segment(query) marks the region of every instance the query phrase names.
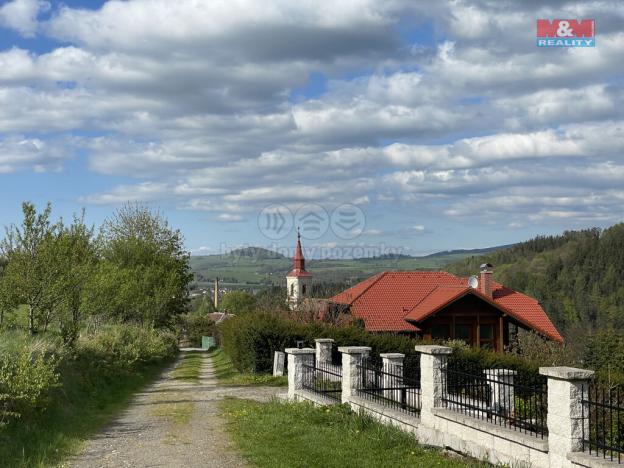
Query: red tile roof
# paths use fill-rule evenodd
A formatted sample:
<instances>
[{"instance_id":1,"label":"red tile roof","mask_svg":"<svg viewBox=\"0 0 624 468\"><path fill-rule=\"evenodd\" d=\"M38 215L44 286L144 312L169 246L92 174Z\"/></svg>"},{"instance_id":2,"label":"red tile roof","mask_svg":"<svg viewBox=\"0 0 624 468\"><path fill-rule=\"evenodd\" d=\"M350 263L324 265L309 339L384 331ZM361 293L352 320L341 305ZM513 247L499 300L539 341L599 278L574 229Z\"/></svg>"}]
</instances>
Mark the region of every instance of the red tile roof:
<instances>
[{"instance_id":1,"label":"red tile roof","mask_svg":"<svg viewBox=\"0 0 624 468\"><path fill-rule=\"evenodd\" d=\"M366 329L370 331L419 331L417 323L467 294L473 294L496 307L530 328L553 340L562 342L563 339L537 301L530 297L492 281L493 299L468 286L468 278L461 278L445 272L384 272L367 279L331 298L332 302L350 305L352 315L364 320Z\"/></svg>"}]
</instances>

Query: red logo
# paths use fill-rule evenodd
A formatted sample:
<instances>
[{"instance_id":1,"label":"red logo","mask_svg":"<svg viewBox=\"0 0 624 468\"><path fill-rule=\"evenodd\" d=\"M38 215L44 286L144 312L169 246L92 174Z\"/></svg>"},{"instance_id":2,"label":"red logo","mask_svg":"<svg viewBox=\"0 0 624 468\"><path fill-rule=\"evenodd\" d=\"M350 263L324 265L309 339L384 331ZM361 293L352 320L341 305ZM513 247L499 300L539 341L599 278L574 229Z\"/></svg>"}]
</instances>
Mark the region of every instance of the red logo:
<instances>
[{"instance_id":1,"label":"red logo","mask_svg":"<svg viewBox=\"0 0 624 468\"><path fill-rule=\"evenodd\" d=\"M537 19L537 30L538 46L591 47L595 47L595 21L592 19L577 20L573 19L556 19L552 20L544 19Z\"/></svg>"}]
</instances>

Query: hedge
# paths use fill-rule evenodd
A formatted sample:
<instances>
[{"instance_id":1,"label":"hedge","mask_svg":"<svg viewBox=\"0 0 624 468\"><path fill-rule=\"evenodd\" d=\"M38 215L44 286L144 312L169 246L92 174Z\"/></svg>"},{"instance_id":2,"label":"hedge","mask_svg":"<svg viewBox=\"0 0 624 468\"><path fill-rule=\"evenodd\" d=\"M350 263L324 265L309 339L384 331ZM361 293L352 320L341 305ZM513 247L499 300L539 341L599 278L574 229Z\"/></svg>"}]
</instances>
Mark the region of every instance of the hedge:
<instances>
[{"instance_id":1,"label":"hedge","mask_svg":"<svg viewBox=\"0 0 624 468\"><path fill-rule=\"evenodd\" d=\"M236 369L242 372L268 373L272 371L274 352L283 350L290 347L296 347L297 341L303 341L306 347L315 347L314 338L331 338L335 340L334 352L340 346L370 346L372 349L371 358L379 360L379 353L396 352L404 353L406 366L418 365L419 355L414 348L417 344L434 344L419 339L401 335L385 333L370 333L359 327L318 323L302 323L293 321L277 313L257 313L236 316L221 323L218 327L218 336L219 344L230 357ZM547 364L533 361L529 361L517 355L470 348L459 342L445 343L455 349L451 359L460 365L464 362L472 368L508 368L518 371L518 382L531 385L545 381L538 375L538 366Z\"/></svg>"}]
</instances>

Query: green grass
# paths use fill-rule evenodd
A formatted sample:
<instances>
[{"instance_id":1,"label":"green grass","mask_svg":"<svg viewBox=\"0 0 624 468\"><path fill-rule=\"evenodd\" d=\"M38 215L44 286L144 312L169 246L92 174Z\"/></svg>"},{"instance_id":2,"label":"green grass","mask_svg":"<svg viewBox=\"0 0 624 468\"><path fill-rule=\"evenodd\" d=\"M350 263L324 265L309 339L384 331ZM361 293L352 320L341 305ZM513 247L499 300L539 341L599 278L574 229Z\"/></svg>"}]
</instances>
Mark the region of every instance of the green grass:
<instances>
[{"instance_id":1,"label":"green grass","mask_svg":"<svg viewBox=\"0 0 624 468\"><path fill-rule=\"evenodd\" d=\"M118 373L108 373L100 370L92 363L89 369L70 367L62 369L62 386L51 396L53 400L49 408L44 412L24 417L0 431L0 467L42 467L55 465L78 450L85 439L98 432L126 407L134 394L155 380L169 362L163 362L158 364L146 365L130 372Z\"/></svg>"},{"instance_id":2,"label":"green grass","mask_svg":"<svg viewBox=\"0 0 624 468\"><path fill-rule=\"evenodd\" d=\"M200 373L203 360L203 355L206 353L199 351L192 351L184 353L181 363L173 370L171 375L174 380L181 380L195 382L199 382Z\"/></svg>"},{"instance_id":3,"label":"green grass","mask_svg":"<svg viewBox=\"0 0 624 468\"><path fill-rule=\"evenodd\" d=\"M228 386L287 386L287 376L280 377L276 377L266 374L262 374L240 373L235 370L229 357L221 349L217 349L209 355L213 362L215 370L215 375L221 385Z\"/></svg>"},{"instance_id":4,"label":"green grass","mask_svg":"<svg viewBox=\"0 0 624 468\"><path fill-rule=\"evenodd\" d=\"M362 468L445 467L449 468L491 466L471 459L445 456L440 450L419 446L413 437L395 428L383 425L366 416L358 415L341 405L320 408L304 403L287 403L276 401L265 403L236 399L225 399L220 404L222 413L225 417L227 429L244 456L252 463L261 468L288 468L321 467Z\"/></svg>"}]
</instances>

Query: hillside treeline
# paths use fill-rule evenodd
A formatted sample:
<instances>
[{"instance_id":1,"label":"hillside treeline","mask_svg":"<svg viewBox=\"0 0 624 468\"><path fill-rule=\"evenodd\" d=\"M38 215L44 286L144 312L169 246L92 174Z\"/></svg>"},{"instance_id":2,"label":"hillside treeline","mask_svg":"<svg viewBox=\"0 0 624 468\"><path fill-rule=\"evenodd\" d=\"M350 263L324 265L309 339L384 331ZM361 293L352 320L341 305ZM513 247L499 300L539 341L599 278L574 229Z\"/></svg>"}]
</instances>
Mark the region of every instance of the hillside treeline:
<instances>
[{"instance_id":1,"label":"hillside treeline","mask_svg":"<svg viewBox=\"0 0 624 468\"><path fill-rule=\"evenodd\" d=\"M596 228L577 231L568 231L558 236L540 236L507 249L482 256L469 258L449 266L449 270L456 274L469 275L478 272L480 263L488 262L494 264L494 278L505 285L537 298L553 322L563 334L570 348L579 347L579 355L595 358L596 348L593 344L597 342L610 345L604 348L605 359L615 359L616 349L620 349L619 356L624 352L624 224L618 224L604 230Z\"/></svg>"}]
</instances>

